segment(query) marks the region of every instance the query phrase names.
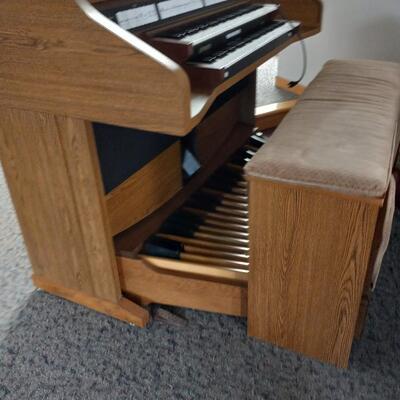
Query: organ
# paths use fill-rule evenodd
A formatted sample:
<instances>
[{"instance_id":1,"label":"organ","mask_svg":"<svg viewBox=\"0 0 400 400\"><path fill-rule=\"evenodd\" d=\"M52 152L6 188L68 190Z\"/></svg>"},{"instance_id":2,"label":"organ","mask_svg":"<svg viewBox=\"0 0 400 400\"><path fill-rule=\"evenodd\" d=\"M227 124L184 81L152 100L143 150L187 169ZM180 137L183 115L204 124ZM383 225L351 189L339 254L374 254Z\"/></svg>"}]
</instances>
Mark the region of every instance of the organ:
<instances>
[{"instance_id":1,"label":"organ","mask_svg":"<svg viewBox=\"0 0 400 400\"><path fill-rule=\"evenodd\" d=\"M319 0L246 1L174 0L159 1L109 0L99 1L75 0L33 0L28 5L22 0L2 3L0 15L0 142L2 162L32 263L34 284L46 291L144 328L149 320L148 304L158 303L246 317L257 310L247 308L247 283L251 262L248 249L261 244L249 242L248 229L257 222L249 219L247 204L250 195L242 168L267 141L270 133L256 130L254 115L256 71L259 66L297 40L299 31L304 39L320 32L322 6Z\"/></svg>"}]
</instances>

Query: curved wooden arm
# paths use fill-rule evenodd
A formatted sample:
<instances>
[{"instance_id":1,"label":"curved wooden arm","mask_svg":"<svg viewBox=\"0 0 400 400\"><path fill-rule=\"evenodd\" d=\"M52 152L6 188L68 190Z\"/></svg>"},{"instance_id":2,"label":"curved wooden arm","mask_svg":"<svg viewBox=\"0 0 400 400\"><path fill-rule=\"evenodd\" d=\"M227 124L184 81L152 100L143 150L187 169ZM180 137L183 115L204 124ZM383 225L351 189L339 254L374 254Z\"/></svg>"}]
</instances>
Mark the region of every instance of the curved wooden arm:
<instances>
[{"instance_id":1,"label":"curved wooden arm","mask_svg":"<svg viewBox=\"0 0 400 400\"><path fill-rule=\"evenodd\" d=\"M308 37L318 33L321 29L322 21L323 5L321 0L264 0L264 2L280 4L283 13L282 17L302 22L302 30L304 37ZM255 3L259 3L261 0L251 0Z\"/></svg>"},{"instance_id":2,"label":"curved wooden arm","mask_svg":"<svg viewBox=\"0 0 400 400\"><path fill-rule=\"evenodd\" d=\"M186 74L181 68L156 50L107 19L86 0L31 0L28 6L24 0L2 2L0 9L0 105L15 108L38 111L146 130L181 135L185 134L190 120L190 84Z\"/></svg>"}]
</instances>

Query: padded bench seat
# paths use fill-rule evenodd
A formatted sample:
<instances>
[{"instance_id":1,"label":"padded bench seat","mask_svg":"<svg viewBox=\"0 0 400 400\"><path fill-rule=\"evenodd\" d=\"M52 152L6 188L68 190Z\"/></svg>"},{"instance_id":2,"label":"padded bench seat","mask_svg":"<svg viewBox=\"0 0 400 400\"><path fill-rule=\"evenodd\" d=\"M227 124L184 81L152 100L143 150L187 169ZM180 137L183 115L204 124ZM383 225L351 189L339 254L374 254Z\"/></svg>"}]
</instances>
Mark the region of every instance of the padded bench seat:
<instances>
[{"instance_id":1,"label":"padded bench seat","mask_svg":"<svg viewBox=\"0 0 400 400\"><path fill-rule=\"evenodd\" d=\"M370 294L376 282L383 256L388 244L393 217L395 183L392 174L399 146L400 86L400 65L382 61L329 61L267 142L245 167L249 184L250 252L251 265L248 288L248 326L250 335L341 367L347 367L354 336L361 331Z\"/></svg>"},{"instance_id":2,"label":"padded bench seat","mask_svg":"<svg viewBox=\"0 0 400 400\"><path fill-rule=\"evenodd\" d=\"M327 63L323 70L305 92L297 104L280 125L267 145L251 160L246 169L248 175L276 181L319 187L356 196L383 197L387 190L399 141L400 91L400 65L393 63L353 60L355 61L332 61Z\"/></svg>"}]
</instances>

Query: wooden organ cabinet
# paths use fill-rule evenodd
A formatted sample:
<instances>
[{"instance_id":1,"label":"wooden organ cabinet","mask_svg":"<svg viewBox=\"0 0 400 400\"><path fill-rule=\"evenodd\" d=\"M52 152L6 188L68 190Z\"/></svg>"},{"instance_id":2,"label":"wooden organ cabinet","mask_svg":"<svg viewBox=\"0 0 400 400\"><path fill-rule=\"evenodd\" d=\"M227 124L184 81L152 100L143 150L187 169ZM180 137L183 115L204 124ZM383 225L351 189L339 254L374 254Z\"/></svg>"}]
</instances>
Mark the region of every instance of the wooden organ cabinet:
<instances>
[{"instance_id":1,"label":"wooden organ cabinet","mask_svg":"<svg viewBox=\"0 0 400 400\"><path fill-rule=\"evenodd\" d=\"M0 14L0 152L3 166L33 267L33 279L36 286L48 292L143 328L149 321L148 304L155 303L186 307L244 317L257 311L247 307L247 276L252 267L248 247L263 245L248 242L248 230L254 222L247 219L247 188L242 172L243 165L267 138L255 128L255 74L258 67L298 39L296 32L300 28L304 38L320 32L322 6L319 0L280 0L280 8L264 1L208 1L164 0L160 1L110 0L99 1L75 0L15 0L2 3ZM200 29L209 40L199 45L176 42L181 38L196 34ZM241 62L221 67L226 53L233 54L241 49L246 50ZM265 47L256 47L257 41L274 29L286 29ZM233 24L226 33L218 32L218 24ZM216 57L220 64L217 70L204 65L214 65ZM281 18L297 21L285 26ZM247 18L249 12L256 17Z\"/></svg>"}]
</instances>

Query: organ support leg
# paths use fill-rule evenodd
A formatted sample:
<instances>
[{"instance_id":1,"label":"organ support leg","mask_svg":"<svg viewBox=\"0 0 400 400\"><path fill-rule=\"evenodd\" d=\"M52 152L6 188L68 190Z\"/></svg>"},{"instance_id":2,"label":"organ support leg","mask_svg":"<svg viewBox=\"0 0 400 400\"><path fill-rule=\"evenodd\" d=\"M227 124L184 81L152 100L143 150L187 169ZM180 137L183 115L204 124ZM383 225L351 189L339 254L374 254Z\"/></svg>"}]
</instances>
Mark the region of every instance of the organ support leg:
<instances>
[{"instance_id":1,"label":"organ support leg","mask_svg":"<svg viewBox=\"0 0 400 400\"><path fill-rule=\"evenodd\" d=\"M123 320L144 327L148 320L148 312L126 299L122 295L110 229L105 210L103 191L91 124L82 120L42 113L0 108L0 150L2 163L32 264L35 284L47 291Z\"/></svg>"}]
</instances>

